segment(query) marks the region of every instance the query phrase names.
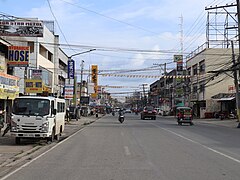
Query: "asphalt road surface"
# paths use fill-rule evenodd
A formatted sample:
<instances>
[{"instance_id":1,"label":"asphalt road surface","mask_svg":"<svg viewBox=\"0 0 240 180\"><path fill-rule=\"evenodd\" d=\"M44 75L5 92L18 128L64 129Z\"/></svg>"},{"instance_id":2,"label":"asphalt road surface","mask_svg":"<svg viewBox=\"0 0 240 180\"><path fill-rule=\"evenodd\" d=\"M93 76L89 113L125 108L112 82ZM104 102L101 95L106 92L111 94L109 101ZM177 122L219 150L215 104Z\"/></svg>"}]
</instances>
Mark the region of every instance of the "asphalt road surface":
<instances>
[{"instance_id":1,"label":"asphalt road surface","mask_svg":"<svg viewBox=\"0 0 240 180\"><path fill-rule=\"evenodd\" d=\"M84 128L69 138L61 142L52 149L26 164L2 179L13 180L90 180L192 180L240 180L240 133L239 129L218 126L210 124L197 123L193 126L186 125L182 126L177 125L176 121L167 117L158 117L157 120L140 120L140 115L126 114L124 123L120 124L117 119L117 116L107 115L94 123Z\"/></svg>"}]
</instances>

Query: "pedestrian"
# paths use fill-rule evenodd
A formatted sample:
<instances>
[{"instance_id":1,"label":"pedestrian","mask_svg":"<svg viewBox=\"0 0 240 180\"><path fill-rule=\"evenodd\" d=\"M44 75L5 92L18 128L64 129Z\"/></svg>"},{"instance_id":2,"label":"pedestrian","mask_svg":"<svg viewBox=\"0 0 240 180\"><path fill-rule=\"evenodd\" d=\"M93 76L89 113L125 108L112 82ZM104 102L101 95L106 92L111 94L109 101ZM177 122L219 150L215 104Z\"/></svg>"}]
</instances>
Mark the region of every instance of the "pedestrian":
<instances>
[{"instance_id":1,"label":"pedestrian","mask_svg":"<svg viewBox=\"0 0 240 180\"><path fill-rule=\"evenodd\" d=\"M1 135L1 130L4 126L4 111L0 110L0 133Z\"/></svg>"},{"instance_id":2,"label":"pedestrian","mask_svg":"<svg viewBox=\"0 0 240 180\"><path fill-rule=\"evenodd\" d=\"M9 133L7 132L10 131L11 127L11 123L12 119L11 118L11 114L9 112L8 107L7 109L6 120L7 126L4 130L3 135L2 133L2 137L6 135L5 134Z\"/></svg>"},{"instance_id":3,"label":"pedestrian","mask_svg":"<svg viewBox=\"0 0 240 180\"><path fill-rule=\"evenodd\" d=\"M68 123L70 120L70 111L69 106L66 110L66 119Z\"/></svg>"}]
</instances>

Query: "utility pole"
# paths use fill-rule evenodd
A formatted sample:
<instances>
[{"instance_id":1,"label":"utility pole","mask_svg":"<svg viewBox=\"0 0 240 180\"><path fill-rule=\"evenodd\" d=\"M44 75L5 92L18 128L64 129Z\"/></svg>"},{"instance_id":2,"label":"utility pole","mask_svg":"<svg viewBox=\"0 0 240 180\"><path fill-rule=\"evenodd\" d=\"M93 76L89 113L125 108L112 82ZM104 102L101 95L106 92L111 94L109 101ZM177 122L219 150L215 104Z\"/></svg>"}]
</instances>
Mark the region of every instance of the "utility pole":
<instances>
[{"instance_id":1,"label":"utility pole","mask_svg":"<svg viewBox=\"0 0 240 180\"><path fill-rule=\"evenodd\" d=\"M83 59L80 66L81 70L80 84L80 93L79 98L81 103L82 90L83 82L83 69L84 65L84 61Z\"/></svg>"},{"instance_id":2,"label":"utility pole","mask_svg":"<svg viewBox=\"0 0 240 180\"><path fill-rule=\"evenodd\" d=\"M72 55L68 57L68 78L71 79L73 79L73 99L72 97L73 104L77 105L76 104L76 97L77 81L77 77L75 75L75 62L76 61L72 60L72 57L86 53L88 53L92 51L94 51L97 49L90 49L90 50L82 52L77 53ZM71 70L69 67L69 62L73 62L71 64L74 66L70 68L72 68ZM70 76L71 74L71 77L69 77ZM73 76L75 77L72 77Z\"/></svg>"},{"instance_id":3,"label":"utility pole","mask_svg":"<svg viewBox=\"0 0 240 180\"><path fill-rule=\"evenodd\" d=\"M235 55L234 50L234 46L233 41L231 41L232 53L232 61L234 68L233 74L234 76L234 81L236 92L236 102L237 114L238 120L239 122L240 113L239 108L240 110L239 94L239 88L238 81L237 72L237 68L234 66L236 66Z\"/></svg>"},{"instance_id":4,"label":"utility pole","mask_svg":"<svg viewBox=\"0 0 240 180\"><path fill-rule=\"evenodd\" d=\"M143 103L144 105L145 107L147 103L146 102L147 98L146 100L145 86L147 84L142 84L143 88L143 92L144 98L143 97L144 101Z\"/></svg>"},{"instance_id":5,"label":"utility pole","mask_svg":"<svg viewBox=\"0 0 240 180\"><path fill-rule=\"evenodd\" d=\"M238 122L239 122L237 127L240 128L240 106L239 91L239 80L236 74L236 80L238 82L234 82L237 84L235 84L236 90L236 96L237 110ZM238 48L239 54L238 52L238 57L237 61L239 65L240 62L240 9L239 4L240 6L239 0L236 0L237 6L238 23ZM240 77L240 72L239 70L238 74ZM236 73L237 75L237 72L233 71ZM234 59L235 61L235 58ZM234 78L235 80L235 77Z\"/></svg>"},{"instance_id":6,"label":"utility pole","mask_svg":"<svg viewBox=\"0 0 240 180\"><path fill-rule=\"evenodd\" d=\"M160 75L162 75L161 72L162 68L160 67L164 66L163 69L164 73L163 73L166 77L167 73L166 63L162 64L159 64L155 63L152 65L158 65L160 68ZM164 76L164 86L163 97L165 100L166 96L166 88L167 90L166 85L166 80L167 80ZM158 103L159 101L159 95L158 97ZM165 105L164 103L164 107L165 109Z\"/></svg>"}]
</instances>

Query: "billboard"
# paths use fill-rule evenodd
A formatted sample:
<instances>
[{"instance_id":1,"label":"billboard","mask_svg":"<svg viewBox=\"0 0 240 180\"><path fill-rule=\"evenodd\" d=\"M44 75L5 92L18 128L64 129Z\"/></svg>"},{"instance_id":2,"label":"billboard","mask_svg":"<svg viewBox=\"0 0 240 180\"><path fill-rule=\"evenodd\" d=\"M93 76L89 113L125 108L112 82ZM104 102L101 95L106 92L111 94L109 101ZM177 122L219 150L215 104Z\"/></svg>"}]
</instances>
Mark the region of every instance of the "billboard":
<instances>
[{"instance_id":1,"label":"billboard","mask_svg":"<svg viewBox=\"0 0 240 180\"><path fill-rule=\"evenodd\" d=\"M18 82L19 78L14 76L13 76L3 73L0 72L0 99L16 99L14 98L18 97L19 93L19 89Z\"/></svg>"},{"instance_id":2,"label":"billboard","mask_svg":"<svg viewBox=\"0 0 240 180\"><path fill-rule=\"evenodd\" d=\"M11 67L27 67L29 65L29 61L30 47L28 46L9 46L8 49L8 59L7 64Z\"/></svg>"},{"instance_id":3,"label":"billboard","mask_svg":"<svg viewBox=\"0 0 240 180\"><path fill-rule=\"evenodd\" d=\"M176 62L183 61L183 55L174 55L174 62Z\"/></svg>"},{"instance_id":4,"label":"billboard","mask_svg":"<svg viewBox=\"0 0 240 180\"><path fill-rule=\"evenodd\" d=\"M92 79L92 83L94 83L94 93L91 94L92 98L96 98L98 93L97 94L98 82L98 66L96 65L92 65L92 74L91 75Z\"/></svg>"},{"instance_id":5,"label":"billboard","mask_svg":"<svg viewBox=\"0 0 240 180\"><path fill-rule=\"evenodd\" d=\"M87 96L81 96L80 100L80 104L89 104L90 100L91 99Z\"/></svg>"},{"instance_id":6,"label":"billboard","mask_svg":"<svg viewBox=\"0 0 240 180\"><path fill-rule=\"evenodd\" d=\"M33 69L31 70L32 72L32 79L42 79L42 69Z\"/></svg>"},{"instance_id":7,"label":"billboard","mask_svg":"<svg viewBox=\"0 0 240 180\"><path fill-rule=\"evenodd\" d=\"M72 60L68 60L68 78L70 79L74 79L75 73L74 75L75 71L75 64L74 60L70 59Z\"/></svg>"},{"instance_id":8,"label":"billboard","mask_svg":"<svg viewBox=\"0 0 240 180\"><path fill-rule=\"evenodd\" d=\"M0 20L0 36L12 36L31 37L43 37L43 23L42 21L34 20Z\"/></svg>"},{"instance_id":9,"label":"billboard","mask_svg":"<svg viewBox=\"0 0 240 180\"><path fill-rule=\"evenodd\" d=\"M43 85L42 80L30 79L25 79L25 93L42 93L43 91Z\"/></svg>"}]
</instances>

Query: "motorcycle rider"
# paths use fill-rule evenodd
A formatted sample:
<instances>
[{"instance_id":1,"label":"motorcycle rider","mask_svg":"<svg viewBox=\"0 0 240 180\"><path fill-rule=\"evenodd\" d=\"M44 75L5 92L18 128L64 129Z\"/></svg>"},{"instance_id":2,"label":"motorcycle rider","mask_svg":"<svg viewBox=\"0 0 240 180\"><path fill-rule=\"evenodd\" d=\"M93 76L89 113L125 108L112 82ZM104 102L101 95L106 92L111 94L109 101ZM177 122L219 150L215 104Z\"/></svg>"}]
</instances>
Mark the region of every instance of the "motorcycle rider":
<instances>
[{"instance_id":1,"label":"motorcycle rider","mask_svg":"<svg viewBox=\"0 0 240 180\"><path fill-rule=\"evenodd\" d=\"M118 118L121 123L124 121L124 110L121 108L118 113L119 113L119 117Z\"/></svg>"}]
</instances>

